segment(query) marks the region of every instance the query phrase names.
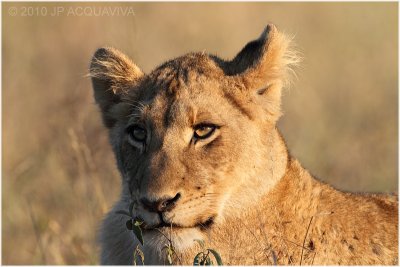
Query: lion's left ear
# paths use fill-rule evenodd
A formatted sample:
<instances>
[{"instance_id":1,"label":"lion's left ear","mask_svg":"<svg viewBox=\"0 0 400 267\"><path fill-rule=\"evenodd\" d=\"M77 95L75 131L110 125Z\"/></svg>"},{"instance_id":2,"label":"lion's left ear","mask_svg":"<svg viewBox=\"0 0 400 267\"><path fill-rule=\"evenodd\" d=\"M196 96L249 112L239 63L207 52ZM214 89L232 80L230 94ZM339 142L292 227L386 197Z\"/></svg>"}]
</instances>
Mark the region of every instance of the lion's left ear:
<instances>
[{"instance_id":1,"label":"lion's left ear","mask_svg":"<svg viewBox=\"0 0 400 267\"><path fill-rule=\"evenodd\" d=\"M229 67L229 75L233 77L237 82L241 84L249 91L253 92L257 101L264 106L268 113L272 115L278 119L280 115L281 91L283 86L289 83L292 70L292 67L298 64L300 59L296 52L290 48L291 40L285 35L279 32L274 25L269 24L258 39L250 42L239 52L233 60L228 63Z\"/></svg>"},{"instance_id":2,"label":"lion's left ear","mask_svg":"<svg viewBox=\"0 0 400 267\"><path fill-rule=\"evenodd\" d=\"M111 128L115 123L117 119L114 113L116 109L118 109L123 96L127 94L144 74L142 72L126 55L116 49L109 47L98 49L93 56L90 67L90 76L92 79L94 94L95 99L100 108L105 126Z\"/></svg>"}]
</instances>

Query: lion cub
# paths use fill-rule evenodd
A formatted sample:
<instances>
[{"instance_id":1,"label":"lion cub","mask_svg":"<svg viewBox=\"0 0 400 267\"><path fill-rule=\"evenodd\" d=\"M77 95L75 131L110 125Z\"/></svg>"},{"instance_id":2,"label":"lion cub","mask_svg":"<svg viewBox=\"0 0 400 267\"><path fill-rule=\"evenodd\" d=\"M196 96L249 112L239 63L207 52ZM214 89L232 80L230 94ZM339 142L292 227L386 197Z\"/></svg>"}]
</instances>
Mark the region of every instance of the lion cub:
<instances>
[{"instance_id":1,"label":"lion cub","mask_svg":"<svg viewBox=\"0 0 400 267\"><path fill-rule=\"evenodd\" d=\"M164 63L148 74L143 73L129 58L114 48L101 48L95 53L90 67L95 99L100 108L104 124L109 129L110 140L122 178L122 190L120 199L104 220L100 235L102 264L132 264L133 252L139 243L134 234L125 227L126 217L115 212L119 210L127 210L132 200L135 206L134 215L143 221L144 246L138 246L144 253L144 264L166 264L166 244L172 244L175 250L171 259L177 264L192 264L194 256L201 250L194 239L204 240L206 247L215 249L222 257L224 264L244 265L251 264L302 264L335 265L398 264L398 197L374 194L352 194L339 191L315 179L290 155L276 126L280 114L281 92L286 83L292 66L298 64L298 58L290 47L290 39L269 24L259 38L249 43L231 60L227 61L206 53L190 53Z\"/></svg>"}]
</instances>

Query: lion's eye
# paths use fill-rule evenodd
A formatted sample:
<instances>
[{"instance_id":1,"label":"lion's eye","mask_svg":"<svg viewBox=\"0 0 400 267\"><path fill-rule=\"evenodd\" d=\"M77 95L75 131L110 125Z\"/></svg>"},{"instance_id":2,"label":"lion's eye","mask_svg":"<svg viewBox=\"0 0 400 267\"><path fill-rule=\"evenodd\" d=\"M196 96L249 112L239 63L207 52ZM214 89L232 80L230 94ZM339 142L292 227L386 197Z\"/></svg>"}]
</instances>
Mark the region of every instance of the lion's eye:
<instances>
[{"instance_id":1,"label":"lion's eye","mask_svg":"<svg viewBox=\"0 0 400 267\"><path fill-rule=\"evenodd\" d=\"M142 127L138 125L133 125L127 128L127 132L132 140L139 142L145 142L147 135L147 130Z\"/></svg>"},{"instance_id":2,"label":"lion's eye","mask_svg":"<svg viewBox=\"0 0 400 267\"><path fill-rule=\"evenodd\" d=\"M194 132L194 137L197 139L205 139L211 136L214 132L216 128L216 126L212 125L199 125L195 127Z\"/></svg>"}]
</instances>

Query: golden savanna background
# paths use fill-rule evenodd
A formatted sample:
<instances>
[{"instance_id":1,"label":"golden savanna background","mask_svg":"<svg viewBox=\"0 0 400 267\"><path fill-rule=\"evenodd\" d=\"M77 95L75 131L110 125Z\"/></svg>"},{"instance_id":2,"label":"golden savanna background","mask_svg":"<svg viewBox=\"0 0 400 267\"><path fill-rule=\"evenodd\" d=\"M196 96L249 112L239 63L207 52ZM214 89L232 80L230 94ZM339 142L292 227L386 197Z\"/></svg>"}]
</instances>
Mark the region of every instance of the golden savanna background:
<instances>
[{"instance_id":1,"label":"golden savanna background","mask_svg":"<svg viewBox=\"0 0 400 267\"><path fill-rule=\"evenodd\" d=\"M283 99L284 115L279 124L291 152L317 177L341 189L355 191L397 192L398 104L398 3L56 3L9 3L2 3L2 254L2 264L98 264L98 249L95 241L97 229L102 217L118 197L120 182L107 134L93 100L90 80L85 77L93 53L100 46L111 45L127 53L145 72L149 71L164 61L191 51L206 51L230 59L249 41L258 37L266 24L272 22L281 30L295 36L295 41L304 58L293 86L285 92ZM119 13L110 14L116 7Z\"/></svg>"}]
</instances>

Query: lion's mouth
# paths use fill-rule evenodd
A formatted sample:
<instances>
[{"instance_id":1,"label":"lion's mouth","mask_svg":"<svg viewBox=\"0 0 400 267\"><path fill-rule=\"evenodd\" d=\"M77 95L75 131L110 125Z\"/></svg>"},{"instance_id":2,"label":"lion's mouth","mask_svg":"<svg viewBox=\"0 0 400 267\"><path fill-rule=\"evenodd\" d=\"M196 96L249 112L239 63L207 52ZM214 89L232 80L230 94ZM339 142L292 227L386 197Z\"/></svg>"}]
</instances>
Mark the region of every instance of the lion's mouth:
<instances>
[{"instance_id":1,"label":"lion's mouth","mask_svg":"<svg viewBox=\"0 0 400 267\"><path fill-rule=\"evenodd\" d=\"M202 230L206 230L210 228L211 228L214 223L215 219L215 216L212 216L208 218L205 222L196 224L196 227L200 228Z\"/></svg>"},{"instance_id":2,"label":"lion's mouth","mask_svg":"<svg viewBox=\"0 0 400 267\"><path fill-rule=\"evenodd\" d=\"M145 223L144 228L146 230L151 230L160 229L158 230L170 228L173 229L184 229L197 228L203 231L207 230L213 226L215 220L215 216L210 216L206 221L200 222L197 223L192 226L185 226L174 223L168 223L163 220L157 225L151 226L147 226Z\"/></svg>"}]
</instances>

